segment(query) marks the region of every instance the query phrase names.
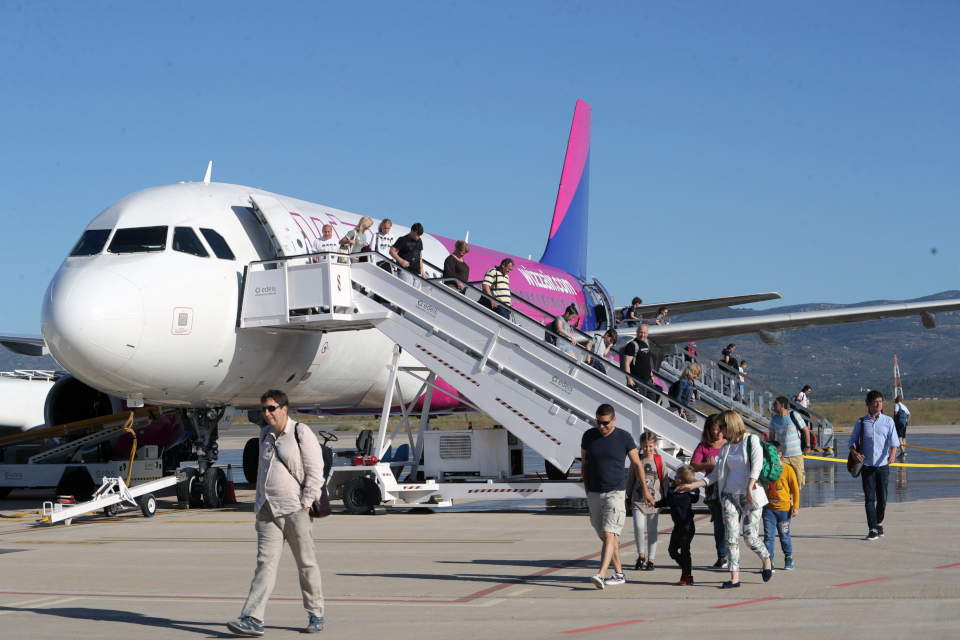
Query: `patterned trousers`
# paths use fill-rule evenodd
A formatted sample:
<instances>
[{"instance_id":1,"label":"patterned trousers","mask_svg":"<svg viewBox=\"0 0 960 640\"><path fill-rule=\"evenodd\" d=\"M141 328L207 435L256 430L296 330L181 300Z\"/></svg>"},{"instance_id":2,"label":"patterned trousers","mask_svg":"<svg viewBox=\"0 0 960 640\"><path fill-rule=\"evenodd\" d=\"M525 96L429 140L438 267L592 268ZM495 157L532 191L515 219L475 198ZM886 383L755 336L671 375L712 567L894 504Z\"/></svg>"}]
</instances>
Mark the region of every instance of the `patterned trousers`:
<instances>
[{"instance_id":1,"label":"patterned trousers","mask_svg":"<svg viewBox=\"0 0 960 640\"><path fill-rule=\"evenodd\" d=\"M769 553L759 535L759 531L762 513L762 508L750 509L745 495L723 492L721 499L722 511L728 551L729 571L739 571L740 566L739 540L741 532L741 519L743 519L743 536L749 547L764 561L769 557Z\"/></svg>"}]
</instances>

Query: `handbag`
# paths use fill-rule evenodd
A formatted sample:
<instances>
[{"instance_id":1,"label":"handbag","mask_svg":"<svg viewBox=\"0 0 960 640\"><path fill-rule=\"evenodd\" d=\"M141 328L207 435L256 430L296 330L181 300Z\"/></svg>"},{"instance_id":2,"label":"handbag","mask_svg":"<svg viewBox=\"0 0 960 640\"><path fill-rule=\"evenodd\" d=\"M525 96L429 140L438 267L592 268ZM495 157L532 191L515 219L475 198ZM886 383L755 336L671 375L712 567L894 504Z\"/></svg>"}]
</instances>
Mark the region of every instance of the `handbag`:
<instances>
[{"instance_id":1,"label":"handbag","mask_svg":"<svg viewBox=\"0 0 960 640\"><path fill-rule=\"evenodd\" d=\"M325 480L321 490L321 494L310 506L307 513L313 518L323 518L329 516L332 512L327 487L327 481ZM294 425L294 435L298 448L302 451L298 429L301 423L297 422ZM276 451L277 457L291 475L295 478L295 475L279 454L278 448ZM303 483L301 483L301 492L303 488Z\"/></svg>"},{"instance_id":2,"label":"handbag","mask_svg":"<svg viewBox=\"0 0 960 640\"><path fill-rule=\"evenodd\" d=\"M847 469L854 478L860 477L862 471L863 463L862 461L857 461L854 456L854 451L849 451L847 463ZM855 449L857 453L863 453L863 418L859 419L860 433L857 444Z\"/></svg>"}]
</instances>

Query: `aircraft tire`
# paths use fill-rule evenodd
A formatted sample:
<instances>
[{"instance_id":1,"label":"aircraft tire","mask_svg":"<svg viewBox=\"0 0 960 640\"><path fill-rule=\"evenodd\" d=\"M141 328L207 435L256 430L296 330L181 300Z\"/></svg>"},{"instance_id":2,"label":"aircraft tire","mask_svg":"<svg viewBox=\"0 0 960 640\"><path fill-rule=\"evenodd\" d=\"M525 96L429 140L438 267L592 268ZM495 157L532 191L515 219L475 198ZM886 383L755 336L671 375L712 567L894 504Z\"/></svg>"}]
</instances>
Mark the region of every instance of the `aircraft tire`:
<instances>
[{"instance_id":1,"label":"aircraft tire","mask_svg":"<svg viewBox=\"0 0 960 640\"><path fill-rule=\"evenodd\" d=\"M207 508L220 508L224 506L226 502L226 475L222 468L216 467L209 467L203 478L202 489L204 506Z\"/></svg>"},{"instance_id":2,"label":"aircraft tire","mask_svg":"<svg viewBox=\"0 0 960 640\"><path fill-rule=\"evenodd\" d=\"M558 481L567 480L569 471L564 471L547 461L545 461L545 469L548 479Z\"/></svg>"},{"instance_id":3,"label":"aircraft tire","mask_svg":"<svg viewBox=\"0 0 960 640\"><path fill-rule=\"evenodd\" d=\"M0 487L0 499L7 498L5 497L9 496L13 489L12 487Z\"/></svg>"},{"instance_id":4,"label":"aircraft tire","mask_svg":"<svg viewBox=\"0 0 960 640\"><path fill-rule=\"evenodd\" d=\"M344 505L349 513L359 515L371 513L374 507L380 504L382 500L379 487L376 482L366 476L356 476L347 481L342 490L342 497Z\"/></svg>"},{"instance_id":5,"label":"aircraft tire","mask_svg":"<svg viewBox=\"0 0 960 640\"><path fill-rule=\"evenodd\" d=\"M145 517L153 517L156 513L157 506L155 496L152 494L145 494L139 498L139 502L142 512Z\"/></svg>"},{"instance_id":6,"label":"aircraft tire","mask_svg":"<svg viewBox=\"0 0 960 640\"><path fill-rule=\"evenodd\" d=\"M202 485L200 477L199 470L193 467L187 467L180 470L183 480L177 484L177 494L178 502L187 504L189 508L199 508L202 504Z\"/></svg>"},{"instance_id":7,"label":"aircraft tire","mask_svg":"<svg viewBox=\"0 0 960 640\"><path fill-rule=\"evenodd\" d=\"M118 514L119 510L119 505L114 504L112 505L108 505L103 508L103 514L107 517L114 517Z\"/></svg>"},{"instance_id":8,"label":"aircraft tire","mask_svg":"<svg viewBox=\"0 0 960 640\"><path fill-rule=\"evenodd\" d=\"M255 437L248 440L243 449L242 462L242 467L246 482L255 484L257 480L260 450L259 439Z\"/></svg>"}]
</instances>

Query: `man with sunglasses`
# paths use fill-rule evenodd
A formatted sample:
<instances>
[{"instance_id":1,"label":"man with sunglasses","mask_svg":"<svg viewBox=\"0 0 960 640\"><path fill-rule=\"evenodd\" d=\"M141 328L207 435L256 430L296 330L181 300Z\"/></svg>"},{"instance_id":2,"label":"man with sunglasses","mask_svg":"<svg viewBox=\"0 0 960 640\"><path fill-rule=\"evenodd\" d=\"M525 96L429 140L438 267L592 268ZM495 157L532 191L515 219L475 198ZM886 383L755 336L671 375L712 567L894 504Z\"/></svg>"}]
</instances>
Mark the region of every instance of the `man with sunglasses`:
<instances>
[{"instance_id":1,"label":"man with sunglasses","mask_svg":"<svg viewBox=\"0 0 960 640\"><path fill-rule=\"evenodd\" d=\"M311 518L308 513L310 506L321 494L323 483L323 459L319 442L307 426L288 418L288 397L283 391L269 390L260 399L266 425L260 432L260 453L254 510L256 514L257 548L257 565L252 583L239 620L228 623L227 628L236 635L263 636L265 607L276 581L276 573L284 541L289 544L298 568L304 608L308 611L307 633L322 632L324 622L320 572L316 559Z\"/></svg>"},{"instance_id":2,"label":"man with sunglasses","mask_svg":"<svg viewBox=\"0 0 960 640\"><path fill-rule=\"evenodd\" d=\"M643 467L640 461L636 444L631 434L615 427L616 418L614 408L608 404L603 404L598 407L596 415L597 427L585 431L581 443L581 472L587 497L591 523L602 542L600 572L590 580L599 589L625 583L619 552L619 537L624 524L626 512L626 486L625 461L628 456L636 470L639 486L644 488L646 503L652 507L654 502L647 486ZM606 572L612 561L614 572L613 578L605 578Z\"/></svg>"}]
</instances>

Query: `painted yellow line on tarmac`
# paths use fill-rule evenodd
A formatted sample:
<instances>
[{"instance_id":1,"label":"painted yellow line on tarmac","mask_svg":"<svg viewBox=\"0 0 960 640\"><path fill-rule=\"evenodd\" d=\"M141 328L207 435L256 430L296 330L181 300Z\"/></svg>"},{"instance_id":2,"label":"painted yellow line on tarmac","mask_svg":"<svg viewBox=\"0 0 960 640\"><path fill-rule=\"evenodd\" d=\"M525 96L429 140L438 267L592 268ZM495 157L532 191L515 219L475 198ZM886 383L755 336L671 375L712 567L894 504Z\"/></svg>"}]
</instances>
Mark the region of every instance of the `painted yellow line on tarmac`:
<instances>
[{"instance_id":1,"label":"painted yellow line on tarmac","mask_svg":"<svg viewBox=\"0 0 960 640\"><path fill-rule=\"evenodd\" d=\"M314 539L315 542L340 543L373 543L396 544L462 544L466 543L481 544L503 544L520 542L520 540L472 540L450 539L358 539L352 538L350 539ZM124 537L109 537L102 540L113 542L207 542L215 543L226 542L234 542L254 543L258 540L254 538L221 538L217 537L201 538L155 537L146 538Z\"/></svg>"},{"instance_id":2,"label":"painted yellow line on tarmac","mask_svg":"<svg viewBox=\"0 0 960 640\"><path fill-rule=\"evenodd\" d=\"M960 468L960 464L927 464L905 463L890 463L889 466L904 467L927 468ZM804 458L808 459L825 461L846 464L847 462L846 458L830 458L815 456L805 455Z\"/></svg>"}]
</instances>

